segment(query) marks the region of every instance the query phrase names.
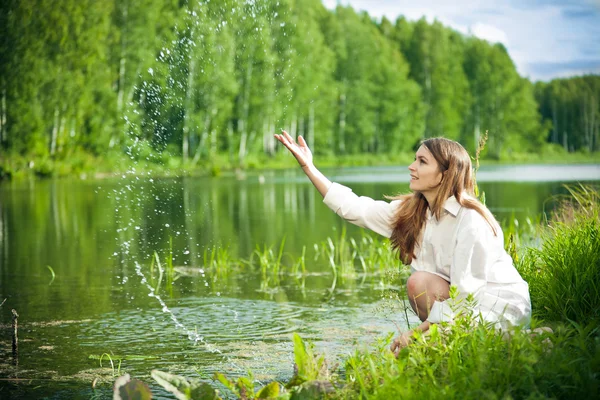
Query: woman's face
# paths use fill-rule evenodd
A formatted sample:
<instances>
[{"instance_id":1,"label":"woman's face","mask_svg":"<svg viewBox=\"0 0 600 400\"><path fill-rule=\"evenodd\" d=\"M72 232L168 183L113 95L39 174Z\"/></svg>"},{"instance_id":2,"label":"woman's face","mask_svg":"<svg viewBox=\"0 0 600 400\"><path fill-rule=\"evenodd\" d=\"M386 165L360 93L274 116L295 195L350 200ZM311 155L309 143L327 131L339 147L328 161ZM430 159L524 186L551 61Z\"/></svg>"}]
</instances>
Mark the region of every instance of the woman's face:
<instances>
[{"instance_id":1,"label":"woman's face","mask_svg":"<svg viewBox=\"0 0 600 400\"><path fill-rule=\"evenodd\" d=\"M438 190L443 176L440 170L439 165L431 153L426 146L421 145L416 153L415 160L408 168L409 168L411 178L410 183L410 189L414 192L420 192L428 198L433 198Z\"/></svg>"}]
</instances>

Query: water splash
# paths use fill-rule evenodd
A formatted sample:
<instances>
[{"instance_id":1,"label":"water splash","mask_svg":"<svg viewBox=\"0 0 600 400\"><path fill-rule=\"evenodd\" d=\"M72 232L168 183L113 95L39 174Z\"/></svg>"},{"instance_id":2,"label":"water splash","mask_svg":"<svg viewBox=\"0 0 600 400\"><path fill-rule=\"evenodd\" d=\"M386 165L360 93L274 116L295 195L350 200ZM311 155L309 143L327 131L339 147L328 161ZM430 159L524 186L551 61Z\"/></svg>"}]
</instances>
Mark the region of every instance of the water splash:
<instances>
[{"instance_id":1,"label":"water splash","mask_svg":"<svg viewBox=\"0 0 600 400\"><path fill-rule=\"evenodd\" d=\"M205 341L205 339L197 332L189 329L182 323L178 319L168 307L163 299L156 293L154 288L150 284L141 269L141 265L135 260L135 267L136 273L141 279L141 283L147 287L149 291L149 297L155 298L159 303L161 305L162 311L170 315L171 320L175 323L176 328L183 330L191 341L195 344L202 344L209 352L214 353L223 354L217 347Z\"/></svg>"},{"instance_id":2,"label":"water splash","mask_svg":"<svg viewBox=\"0 0 600 400\"><path fill-rule=\"evenodd\" d=\"M170 318L174 323L176 328L182 330L195 345L202 344L208 352L215 354L223 355L223 361L234 367L239 372L244 370L234 362L232 358L225 354L213 344L207 342L204 337L194 330L192 330L185 326L174 314L168 307L163 299L157 294L155 290L150 284L142 271L141 265L136 261L134 261L136 274L141 278L141 283L147 287L149 291L148 296L156 299L160 305L162 312L169 314ZM236 319L237 317L237 311L236 313Z\"/></svg>"}]
</instances>

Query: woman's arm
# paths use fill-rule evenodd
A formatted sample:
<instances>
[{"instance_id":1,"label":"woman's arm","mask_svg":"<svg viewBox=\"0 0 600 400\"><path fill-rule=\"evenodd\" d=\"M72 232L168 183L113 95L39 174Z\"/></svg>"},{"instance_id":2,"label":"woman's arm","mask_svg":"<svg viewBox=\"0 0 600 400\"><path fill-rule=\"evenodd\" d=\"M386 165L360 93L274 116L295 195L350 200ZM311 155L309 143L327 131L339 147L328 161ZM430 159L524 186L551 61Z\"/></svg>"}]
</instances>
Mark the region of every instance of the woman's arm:
<instances>
[{"instance_id":1,"label":"woman's arm","mask_svg":"<svg viewBox=\"0 0 600 400\"><path fill-rule=\"evenodd\" d=\"M312 154L302 136L298 136L298 143L286 132L282 130L282 134L274 135L294 156L310 180L324 198L325 204L337 214L349 222L368 229L389 238L392 232L392 225L393 215L398 205L398 200L390 203L384 201L374 200L368 197L360 197L353 193L350 188L337 184L333 184L314 166Z\"/></svg>"},{"instance_id":2,"label":"woman's arm","mask_svg":"<svg viewBox=\"0 0 600 400\"><path fill-rule=\"evenodd\" d=\"M294 156L302 168L304 172L322 196L325 197L328 190L331 185L331 181L327 178L314 166L312 153L306 143L302 136L298 136L298 144L286 131L282 131L282 134L274 134L275 138L281 142Z\"/></svg>"}]
</instances>

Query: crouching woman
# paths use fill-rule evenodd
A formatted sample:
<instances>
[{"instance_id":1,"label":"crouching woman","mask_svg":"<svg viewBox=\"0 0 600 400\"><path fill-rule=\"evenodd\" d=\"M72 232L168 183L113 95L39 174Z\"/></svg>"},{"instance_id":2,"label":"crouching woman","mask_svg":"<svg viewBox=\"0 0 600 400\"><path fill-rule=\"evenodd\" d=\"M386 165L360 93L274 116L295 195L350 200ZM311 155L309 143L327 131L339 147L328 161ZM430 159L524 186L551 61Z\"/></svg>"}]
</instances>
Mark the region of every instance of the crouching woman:
<instances>
[{"instance_id":1,"label":"crouching woman","mask_svg":"<svg viewBox=\"0 0 600 400\"><path fill-rule=\"evenodd\" d=\"M415 160L409 167L411 193L393 198L388 202L355 195L350 188L331 182L314 166L311 153L301 136L298 143L285 132L274 136L288 148L295 157L310 180L324 197L324 203L345 220L387 237L403 262L411 267L412 272L407 282L408 295L411 306L422 322L415 330L426 332L432 323L451 322L457 309L450 304L449 293L450 285L455 285L458 292L457 303L469 295L473 296L474 313L499 328L506 329L518 325L529 325L531 306L527 284L518 273L504 247L501 228L489 210L475 198L471 160L466 150L457 142L442 138L425 139L415 154ZM390 349L396 354L410 342L413 331L409 331L394 339Z\"/></svg>"}]
</instances>

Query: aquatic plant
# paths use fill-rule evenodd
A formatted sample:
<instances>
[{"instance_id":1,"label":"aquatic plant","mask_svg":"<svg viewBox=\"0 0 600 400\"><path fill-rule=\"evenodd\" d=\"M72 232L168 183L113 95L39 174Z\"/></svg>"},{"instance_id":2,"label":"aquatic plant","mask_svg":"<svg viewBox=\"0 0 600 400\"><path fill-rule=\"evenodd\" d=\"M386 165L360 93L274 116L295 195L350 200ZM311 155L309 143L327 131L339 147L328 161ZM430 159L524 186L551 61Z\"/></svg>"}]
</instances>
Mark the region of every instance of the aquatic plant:
<instances>
[{"instance_id":1,"label":"aquatic plant","mask_svg":"<svg viewBox=\"0 0 600 400\"><path fill-rule=\"evenodd\" d=\"M261 272L261 289L265 290L270 287L277 287L280 283L280 271L281 273L283 251L285 244L285 237L281 240L277 254L273 250L273 246L264 245L262 249L259 245L252 254L248 264L255 265L257 262Z\"/></svg>"},{"instance_id":2,"label":"aquatic plant","mask_svg":"<svg viewBox=\"0 0 600 400\"><path fill-rule=\"evenodd\" d=\"M120 372L122 360L123 359L115 357L110 355L112 354L104 353L99 357L99 363L101 368L103 368L102 362L105 357L109 360L112 369L112 373L113 377L120 373ZM115 364L113 360L113 358L114 358L116 362L118 359L118 365L115 369ZM95 358L94 356L90 356L89 358Z\"/></svg>"},{"instance_id":3,"label":"aquatic plant","mask_svg":"<svg viewBox=\"0 0 600 400\"><path fill-rule=\"evenodd\" d=\"M48 285L50 286L54 281L55 279L55 273L52 267L48 265L47 264L46 268L50 271L51 275L51 279Z\"/></svg>"}]
</instances>

